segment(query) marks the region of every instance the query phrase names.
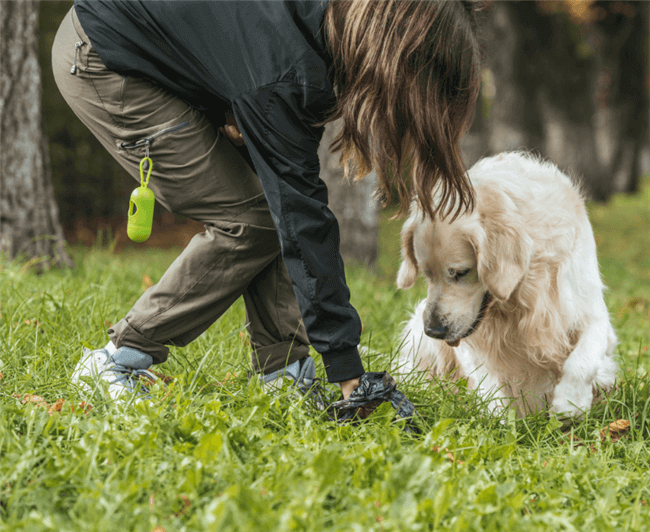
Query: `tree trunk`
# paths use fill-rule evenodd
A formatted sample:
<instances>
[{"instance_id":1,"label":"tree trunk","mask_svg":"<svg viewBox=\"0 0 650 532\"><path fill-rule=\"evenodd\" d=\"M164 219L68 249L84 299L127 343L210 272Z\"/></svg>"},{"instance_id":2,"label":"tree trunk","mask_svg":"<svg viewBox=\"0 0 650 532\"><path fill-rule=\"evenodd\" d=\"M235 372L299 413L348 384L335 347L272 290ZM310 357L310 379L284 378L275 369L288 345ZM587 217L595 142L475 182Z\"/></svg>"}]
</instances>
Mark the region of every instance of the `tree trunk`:
<instances>
[{"instance_id":1,"label":"tree trunk","mask_svg":"<svg viewBox=\"0 0 650 532\"><path fill-rule=\"evenodd\" d=\"M48 142L43 130L41 73L38 61L38 30L39 2L20 0L8 2L0 0L0 253L10 260L17 257L31 260L40 270L52 266L74 266L64 247L65 243L54 196L49 163Z\"/></svg>"},{"instance_id":2,"label":"tree trunk","mask_svg":"<svg viewBox=\"0 0 650 532\"><path fill-rule=\"evenodd\" d=\"M533 2L506 2L500 1L493 4L486 28L483 29L482 37L485 41L485 54L487 64L490 70L494 93L486 126L489 152L493 154L500 152L524 149L529 150L538 150L542 142L542 126L536 103L537 88L539 84L539 65L535 65L530 53L536 49L537 33L546 31L538 25L539 21L530 20L535 13Z\"/></svg>"},{"instance_id":3,"label":"tree trunk","mask_svg":"<svg viewBox=\"0 0 650 532\"><path fill-rule=\"evenodd\" d=\"M641 150L647 144L648 122L650 107L648 60L650 10L648 2L637 2L626 4L606 1L596 3L597 7L608 11L608 15L593 28L591 36L600 52L597 56L598 62L598 83L596 97L596 143L602 160L612 178L613 192L638 193L641 170Z\"/></svg>"},{"instance_id":4,"label":"tree trunk","mask_svg":"<svg viewBox=\"0 0 650 532\"><path fill-rule=\"evenodd\" d=\"M647 138L649 108L647 80L648 76L647 56L649 7L647 3L595 2L592 7L598 15L589 21L589 11L581 11L586 18L574 21L564 9L570 7L568 2L511 2L497 1L493 6L484 31L485 55L495 92L484 128L489 154L505 150L521 149L537 152L553 161L562 169L578 177L591 197L603 201L616 191L634 192L638 187L642 150Z\"/></svg>"},{"instance_id":5,"label":"tree trunk","mask_svg":"<svg viewBox=\"0 0 650 532\"><path fill-rule=\"evenodd\" d=\"M629 9L624 14L614 2L595 2L593 9L601 10L601 18L575 25L569 32L566 18L556 15L545 17L552 30L540 40L540 50L547 52L542 62L545 75L539 91L539 104L545 127L545 145L543 151L562 168L575 170L594 199L603 201L616 191L633 191L640 169L641 146L645 141L648 121L647 68L647 3L626 4Z\"/></svg>"},{"instance_id":6,"label":"tree trunk","mask_svg":"<svg viewBox=\"0 0 650 532\"><path fill-rule=\"evenodd\" d=\"M370 264L376 260L378 249L378 202L374 199L373 195L377 182L374 172L361 181L351 182L344 179L343 169L339 167L339 154L333 154L329 152L329 147L341 126L341 121L326 124L324 135L319 148L319 155L321 167L321 177L327 183L330 208L337 218L340 227L341 241L340 250L344 259L354 259Z\"/></svg>"}]
</instances>

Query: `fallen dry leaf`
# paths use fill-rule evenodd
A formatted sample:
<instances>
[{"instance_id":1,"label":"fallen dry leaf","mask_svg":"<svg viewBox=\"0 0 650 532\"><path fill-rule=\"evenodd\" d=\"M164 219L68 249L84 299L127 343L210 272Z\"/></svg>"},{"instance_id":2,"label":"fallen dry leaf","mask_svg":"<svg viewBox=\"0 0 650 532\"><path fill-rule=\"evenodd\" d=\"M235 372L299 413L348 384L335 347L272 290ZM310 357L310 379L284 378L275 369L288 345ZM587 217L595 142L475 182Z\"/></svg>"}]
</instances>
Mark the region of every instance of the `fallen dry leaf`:
<instances>
[{"instance_id":1,"label":"fallen dry leaf","mask_svg":"<svg viewBox=\"0 0 650 532\"><path fill-rule=\"evenodd\" d=\"M217 381L216 384L218 386L222 386L229 382L232 382L237 376L236 374L229 372L227 372L227 373L223 380L221 381Z\"/></svg>"},{"instance_id":2,"label":"fallen dry leaf","mask_svg":"<svg viewBox=\"0 0 650 532\"><path fill-rule=\"evenodd\" d=\"M623 419L621 419L611 423L608 428L609 428L610 433L623 433L630 429L630 421Z\"/></svg>"},{"instance_id":3,"label":"fallen dry leaf","mask_svg":"<svg viewBox=\"0 0 650 532\"><path fill-rule=\"evenodd\" d=\"M149 275L145 274L143 276L143 284L142 291L144 292L154 284L152 280Z\"/></svg>"},{"instance_id":4,"label":"fallen dry leaf","mask_svg":"<svg viewBox=\"0 0 650 532\"><path fill-rule=\"evenodd\" d=\"M92 409L93 408L92 405L87 404L84 402L80 402L78 406L78 407L82 409L85 414L88 414ZM74 406L72 406L72 410L74 411Z\"/></svg>"},{"instance_id":5,"label":"fallen dry leaf","mask_svg":"<svg viewBox=\"0 0 650 532\"><path fill-rule=\"evenodd\" d=\"M44 407L49 407L48 403L41 396L29 394L25 394L21 397L20 394L13 394L13 397L20 398L22 397L22 404L25 404L29 402L35 403L39 406Z\"/></svg>"},{"instance_id":6,"label":"fallen dry leaf","mask_svg":"<svg viewBox=\"0 0 650 532\"><path fill-rule=\"evenodd\" d=\"M250 342L248 338L248 336L244 331L240 331L239 333L239 337L246 347L250 346Z\"/></svg>"},{"instance_id":7,"label":"fallen dry leaf","mask_svg":"<svg viewBox=\"0 0 650 532\"><path fill-rule=\"evenodd\" d=\"M600 435L602 440L606 439L607 435L609 435L612 441L615 442L630 429L630 422L624 419L620 419L611 423L605 428L600 431Z\"/></svg>"},{"instance_id":8,"label":"fallen dry leaf","mask_svg":"<svg viewBox=\"0 0 650 532\"><path fill-rule=\"evenodd\" d=\"M449 448L445 448L445 450L447 457L451 460L449 461L454 462L458 464L464 464L464 462L455 458L453 454L447 449Z\"/></svg>"},{"instance_id":9,"label":"fallen dry leaf","mask_svg":"<svg viewBox=\"0 0 650 532\"><path fill-rule=\"evenodd\" d=\"M454 455L450 452L448 448L445 448L444 450L447 457L452 463L454 462L460 464L464 464L464 462L459 460L455 459ZM432 451L436 452L440 452L441 448L438 446L432 446Z\"/></svg>"},{"instance_id":10,"label":"fallen dry leaf","mask_svg":"<svg viewBox=\"0 0 650 532\"><path fill-rule=\"evenodd\" d=\"M177 517L184 515L187 510L191 507L191 504L189 498L183 495L183 496L178 497L181 499L182 503L182 507L178 512L174 514Z\"/></svg>"},{"instance_id":11,"label":"fallen dry leaf","mask_svg":"<svg viewBox=\"0 0 650 532\"><path fill-rule=\"evenodd\" d=\"M51 416L54 412L60 411L64 403L64 399L60 398L54 403L49 407L48 411Z\"/></svg>"},{"instance_id":12,"label":"fallen dry leaf","mask_svg":"<svg viewBox=\"0 0 650 532\"><path fill-rule=\"evenodd\" d=\"M60 398L48 408L48 412L51 416L55 412L60 412L65 402L64 398ZM84 411L85 414L89 413L92 409L92 405L88 405L84 402L80 402L77 407ZM75 410L75 405L71 404L70 408L73 413Z\"/></svg>"},{"instance_id":13,"label":"fallen dry leaf","mask_svg":"<svg viewBox=\"0 0 650 532\"><path fill-rule=\"evenodd\" d=\"M149 369L148 371L156 376L166 385L170 384L174 379L173 377L166 375L163 374L153 370Z\"/></svg>"},{"instance_id":14,"label":"fallen dry leaf","mask_svg":"<svg viewBox=\"0 0 650 532\"><path fill-rule=\"evenodd\" d=\"M22 404L30 403L34 403L38 406L47 409L50 416L57 412L61 411L62 407L65 402L63 398L58 399L58 400L50 406L41 396L30 394L13 394L12 396L18 399L21 399ZM86 415L88 413L92 410L92 406L85 403L85 402L78 403L78 408L82 409ZM71 404L71 410L75 412L75 406Z\"/></svg>"}]
</instances>

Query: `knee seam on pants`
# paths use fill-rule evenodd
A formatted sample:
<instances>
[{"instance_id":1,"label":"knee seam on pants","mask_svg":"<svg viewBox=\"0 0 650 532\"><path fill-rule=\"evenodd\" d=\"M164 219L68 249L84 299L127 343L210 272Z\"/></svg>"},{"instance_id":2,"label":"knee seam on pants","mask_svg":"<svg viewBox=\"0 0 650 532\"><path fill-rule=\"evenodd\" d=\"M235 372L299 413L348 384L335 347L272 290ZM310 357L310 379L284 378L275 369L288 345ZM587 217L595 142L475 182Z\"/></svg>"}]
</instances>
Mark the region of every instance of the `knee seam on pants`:
<instances>
[{"instance_id":1,"label":"knee seam on pants","mask_svg":"<svg viewBox=\"0 0 650 532\"><path fill-rule=\"evenodd\" d=\"M147 320L142 323L143 326L147 324L155 318L160 316L166 312L172 309L201 281L211 272L218 266L220 265L223 260L223 256L209 268L205 271L203 275L199 278L181 294L174 298L172 303L164 309L159 312L152 315ZM235 252L241 245L237 245L231 252Z\"/></svg>"}]
</instances>

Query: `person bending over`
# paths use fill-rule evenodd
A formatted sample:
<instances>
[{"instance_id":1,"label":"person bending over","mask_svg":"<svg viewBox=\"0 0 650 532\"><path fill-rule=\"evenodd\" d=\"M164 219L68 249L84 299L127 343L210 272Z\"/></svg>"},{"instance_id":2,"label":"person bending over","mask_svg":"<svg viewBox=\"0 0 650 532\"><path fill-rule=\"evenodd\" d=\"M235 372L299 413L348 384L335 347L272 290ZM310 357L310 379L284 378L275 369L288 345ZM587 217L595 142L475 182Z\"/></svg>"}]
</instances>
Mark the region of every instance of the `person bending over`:
<instances>
[{"instance_id":1,"label":"person bending over","mask_svg":"<svg viewBox=\"0 0 650 532\"><path fill-rule=\"evenodd\" d=\"M254 368L267 382L285 375L307 389L316 372L309 345L321 354L329 382L339 383L345 399L356 388L364 372L358 349L362 321L351 304L339 247L339 225L328 207L327 188L319 176L318 148L325 123L341 118L344 126L330 147L340 153L346 176L361 177L374 168L386 199L396 190L404 213L413 194L429 217L436 213L457 214L473 207L473 195L461 156L460 139L469 128L479 87L480 51L476 36L474 2L437 0L269 1L149 1L77 0L59 28L53 45L52 62L56 83L69 106L118 162L137 179L140 161L147 156L153 161L149 187L163 208L204 223L205 231L195 236L158 282L146 291L122 320L108 330L108 346L85 354L73 376L93 375L109 381L111 394L118 395L125 387L146 395L136 378L153 364L165 362L170 346L187 346L243 295ZM432 191L439 190L440 203L432 204Z\"/></svg>"}]
</instances>

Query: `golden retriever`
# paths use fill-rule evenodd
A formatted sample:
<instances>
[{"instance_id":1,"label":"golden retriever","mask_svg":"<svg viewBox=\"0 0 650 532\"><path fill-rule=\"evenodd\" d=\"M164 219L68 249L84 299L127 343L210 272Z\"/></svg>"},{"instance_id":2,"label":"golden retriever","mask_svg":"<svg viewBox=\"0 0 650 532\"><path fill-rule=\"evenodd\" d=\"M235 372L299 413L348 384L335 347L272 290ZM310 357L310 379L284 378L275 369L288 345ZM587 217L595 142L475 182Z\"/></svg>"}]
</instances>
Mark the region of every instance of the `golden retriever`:
<instances>
[{"instance_id":1,"label":"golden retriever","mask_svg":"<svg viewBox=\"0 0 650 532\"><path fill-rule=\"evenodd\" d=\"M414 202L402 230L402 262L396 279L400 289L410 288L421 271L428 283L428 296L419 303L403 331L400 360L404 371L425 370L432 376L449 374L456 378L467 377L469 386L490 399L491 409L499 408L513 400L520 415L550 406L553 412L576 417L591 407L594 391L612 388L618 367L613 357L617 341L603 297L604 288L598 268L595 242L582 194L576 184L552 164L527 154L513 152L482 159L468 171L476 194L476 209L453 220L425 218Z\"/></svg>"}]
</instances>

